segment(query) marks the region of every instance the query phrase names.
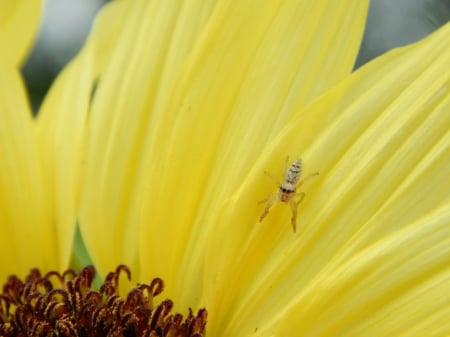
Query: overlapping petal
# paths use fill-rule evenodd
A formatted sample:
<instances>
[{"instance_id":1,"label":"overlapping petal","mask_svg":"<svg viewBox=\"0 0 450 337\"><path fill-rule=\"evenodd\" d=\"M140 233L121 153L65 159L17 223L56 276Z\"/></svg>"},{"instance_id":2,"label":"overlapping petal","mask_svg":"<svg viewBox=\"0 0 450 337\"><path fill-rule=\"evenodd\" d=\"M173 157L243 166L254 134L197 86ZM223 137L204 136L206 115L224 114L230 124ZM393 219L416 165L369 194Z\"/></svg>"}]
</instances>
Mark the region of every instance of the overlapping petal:
<instances>
[{"instance_id":1,"label":"overlapping petal","mask_svg":"<svg viewBox=\"0 0 450 337\"><path fill-rule=\"evenodd\" d=\"M32 46L33 40L37 34L42 6L41 0L5 0L0 3L0 44L2 47L2 56L13 62L16 66L20 66Z\"/></svg>"},{"instance_id":2,"label":"overlapping petal","mask_svg":"<svg viewBox=\"0 0 450 337\"><path fill-rule=\"evenodd\" d=\"M171 93L170 88L178 71L201 31L209 15L208 7L212 7L214 3L202 2L202 10L192 4L174 3L143 2L134 3L125 20L127 24L117 37L117 49L98 82L89 119L86 166L84 172L84 182L81 200L80 223L83 235L94 260L98 265L101 272L113 268L117 263L125 262L138 271L136 241L139 236L138 229L141 211L143 182L147 182L149 174L143 171L143 162L147 159L142 149L148 130L149 120L153 118L152 105L158 105L160 100L166 101ZM185 24L188 19L193 20L198 26ZM110 16L111 23L115 22L115 17Z\"/></svg>"},{"instance_id":3,"label":"overlapping petal","mask_svg":"<svg viewBox=\"0 0 450 337\"><path fill-rule=\"evenodd\" d=\"M31 111L27 101L25 89L19 74L9 62L0 57L0 122L0 152L1 156L0 175L0 270L0 278L5 279L7 275L14 273L18 275L24 276L32 266L44 268L55 268L58 264L58 252L54 242L55 224L52 220L49 210L49 202L43 180L38 151L35 142Z\"/></svg>"},{"instance_id":4,"label":"overlapping petal","mask_svg":"<svg viewBox=\"0 0 450 337\"><path fill-rule=\"evenodd\" d=\"M301 334L311 336L384 336L395 335L416 336L444 336L449 333L450 253L449 173L450 73L448 66L450 59L450 25L417 45L393 52L364 67L304 110L300 110L280 133L251 171L238 190L213 220L216 226L211 237L205 265L207 269L205 286L209 287L205 301L212 314L210 332L230 335L255 333L260 336ZM264 170L281 171L286 155L303 156L307 172L320 171L320 176L303 187L307 194L300 208L298 232L293 234L289 224L290 210L282 206L276 207L262 224L257 223L261 208L256 201L277 189L263 174Z\"/></svg>"},{"instance_id":5,"label":"overlapping petal","mask_svg":"<svg viewBox=\"0 0 450 337\"><path fill-rule=\"evenodd\" d=\"M167 295L175 297L180 308L197 305L202 285L204 248L207 236L214 228L211 219L222 202L241 182L266 144L290 117L295 108L303 106L350 72L362 33L367 3L359 1L330 2L274 1L253 2L231 1L180 3L135 2L126 19L127 23L117 40L117 48L98 84L89 117L87 152L81 198L80 223L83 235L95 261L103 272L124 261L140 272L139 279L147 280L157 275L167 280Z\"/></svg>"},{"instance_id":6,"label":"overlapping petal","mask_svg":"<svg viewBox=\"0 0 450 337\"><path fill-rule=\"evenodd\" d=\"M35 136L35 127L22 79L17 70L32 45L33 39L37 33L37 29L40 17L41 1L3 1L0 5L0 43L2 47L2 53L0 57L0 128L0 150L2 163L0 167L0 236L1 260L0 277L4 280L9 273L24 276L32 266L47 269L62 267L60 256L55 234L58 230L57 224L52 217L50 200L45 186L43 169Z\"/></svg>"},{"instance_id":7,"label":"overlapping petal","mask_svg":"<svg viewBox=\"0 0 450 337\"><path fill-rule=\"evenodd\" d=\"M84 159L88 121L91 100L96 90L96 84L115 48L116 37L122 26L129 4L125 2L114 2L106 6L98 18L88 41L77 57L62 72L46 97L39 112L36 126L37 142L40 152L40 159L44 174L43 176L54 222L58 224L55 232L61 264L61 268L67 268L72 254L72 245L77 222L80 193L80 184Z\"/></svg>"},{"instance_id":8,"label":"overlapping petal","mask_svg":"<svg viewBox=\"0 0 450 337\"><path fill-rule=\"evenodd\" d=\"M7 163L0 170L0 221L2 256L8 256L0 273L23 273L32 265L46 269L67 264L76 220L93 259L102 274L122 262L131 265L140 282L159 276L167 280L167 295L177 300L177 310L206 305L209 312L208 334L238 336L254 334L262 336L303 334L310 336L448 335L449 266L449 143L450 73L449 26L416 46L395 51L361 69L331 91L325 92L350 73L360 40L367 5L366 1L258 1L202 1L192 2L112 2L101 15L86 47L58 80L43 107L37 125L32 123L18 74L5 68L1 82L0 152ZM293 235L289 223L290 209L277 205L261 225L258 219L263 206L256 203L277 189L262 172L281 172L287 155L304 158L306 174L319 170L320 175L303 187L308 196L300 206L299 231Z\"/></svg>"}]
</instances>

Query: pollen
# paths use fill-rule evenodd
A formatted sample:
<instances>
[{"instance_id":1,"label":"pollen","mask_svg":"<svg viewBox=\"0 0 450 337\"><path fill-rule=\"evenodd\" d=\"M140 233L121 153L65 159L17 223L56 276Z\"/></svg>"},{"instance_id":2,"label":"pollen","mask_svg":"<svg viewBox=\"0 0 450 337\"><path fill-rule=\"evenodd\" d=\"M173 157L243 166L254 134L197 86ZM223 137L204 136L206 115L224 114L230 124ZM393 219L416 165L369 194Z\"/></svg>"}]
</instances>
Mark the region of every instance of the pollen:
<instances>
[{"instance_id":1,"label":"pollen","mask_svg":"<svg viewBox=\"0 0 450 337\"><path fill-rule=\"evenodd\" d=\"M85 267L78 273L72 270L68 270L61 274L54 271L41 276L39 269L33 269L23 282L15 276L10 276L3 287L3 291L0 295L0 337L23 337L28 336L51 337L57 336L72 337L136 337L140 336L157 337L161 336L200 337L204 335L206 325L207 313L206 309L200 309L195 316L190 308L185 320L180 313L170 314L174 303L168 299L162 301L153 307L153 299L163 291L164 285L162 279L156 278L149 284L142 284L135 287L124 297L119 296L119 275L124 272L130 280L131 274L128 267L121 265L115 271L108 274L98 291L91 288L96 273L92 266Z\"/></svg>"}]
</instances>

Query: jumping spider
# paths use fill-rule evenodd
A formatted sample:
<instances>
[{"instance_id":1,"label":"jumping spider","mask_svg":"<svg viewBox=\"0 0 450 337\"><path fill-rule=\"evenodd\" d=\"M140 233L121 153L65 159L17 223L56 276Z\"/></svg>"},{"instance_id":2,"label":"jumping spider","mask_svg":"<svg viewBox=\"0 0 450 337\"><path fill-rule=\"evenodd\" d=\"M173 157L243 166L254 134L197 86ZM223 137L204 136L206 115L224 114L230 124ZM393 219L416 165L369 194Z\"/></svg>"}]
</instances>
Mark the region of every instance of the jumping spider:
<instances>
[{"instance_id":1,"label":"jumping spider","mask_svg":"<svg viewBox=\"0 0 450 337\"><path fill-rule=\"evenodd\" d=\"M282 202L287 203L290 205L292 213L291 222L294 232L296 231L296 226L297 210L298 206L302 201L305 196L305 192L296 192L299 187L308 179L318 175L318 172L314 173L299 181L302 171L302 162L300 158L296 158L285 171L284 177L284 181L281 183L276 177L269 173L265 172L270 178L276 182L279 187L278 191L260 202L267 202L264 210L259 219L260 223L266 217L273 205L277 202ZM287 165L289 159L287 157L286 164ZM298 196L298 201L294 198Z\"/></svg>"}]
</instances>

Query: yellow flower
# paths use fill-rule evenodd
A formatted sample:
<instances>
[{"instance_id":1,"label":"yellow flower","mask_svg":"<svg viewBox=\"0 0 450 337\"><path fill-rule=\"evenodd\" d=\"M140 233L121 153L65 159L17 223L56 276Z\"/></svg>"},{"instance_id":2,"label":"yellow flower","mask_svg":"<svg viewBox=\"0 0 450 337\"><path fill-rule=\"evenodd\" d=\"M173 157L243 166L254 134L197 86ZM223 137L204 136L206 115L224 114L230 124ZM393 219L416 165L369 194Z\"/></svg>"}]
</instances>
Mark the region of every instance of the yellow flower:
<instances>
[{"instance_id":1,"label":"yellow flower","mask_svg":"<svg viewBox=\"0 0 450 337\"><path fill-rule=\"evenodd\" d=\"M65 70L44 103L36 124L31 124L21 87L10 89L7 84L18 76L2 64L8 77L2 78L0 152L7 165L1 168L2 204L2 257L12 253L15 260L5 259L0 275L16 272L22 274L31 266L62 268L68 264L76 221L91 258L102 275L122 262L130 266L136 281L147 282L156 276L166 280L165 295L175 300L177 310L205 307L208 311L207 336L445 336L450 334L450 225L449 192L450 24L419 44L391 52L350 75L359 44L368 3L361 1L199 1L191 2L124 1L111 3L102 13L84 50ZM287 155L304 159L305 175L317 171L321 174L301 187L307 196L299 206L296 234L291 231L289 208L277 204L261 224L258 220L264 206L257 202L277 190L263 172L281 172Z\"/></svg>"}]
</instances>

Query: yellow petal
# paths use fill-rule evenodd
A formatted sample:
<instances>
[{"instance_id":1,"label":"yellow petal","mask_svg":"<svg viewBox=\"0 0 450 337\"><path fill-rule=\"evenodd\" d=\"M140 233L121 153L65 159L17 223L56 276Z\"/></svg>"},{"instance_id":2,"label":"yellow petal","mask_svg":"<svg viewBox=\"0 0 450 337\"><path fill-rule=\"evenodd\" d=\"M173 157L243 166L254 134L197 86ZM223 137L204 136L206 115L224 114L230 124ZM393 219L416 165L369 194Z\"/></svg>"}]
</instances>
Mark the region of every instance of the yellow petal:
<instances>
[{"instance_id":1,"label":"yellow petal","mask_svg":"<svg viewBox=\"0 0 450 337\"><path fill-rule=\"evenodd\" d=\"M0 155L1 159L0 172L0 261L0 279L5 280L7 275L14 274L24 276L30 268L37 267L48 269L58 267L58 253L54 238L55 224L51 221L48 199L42 177L42 171L34 138L31 111L26 98L25 89L19 74L0 57L0 122Z\"/></svg>"},{"instance_id":2,"label":"yellow petal","mask_svg":"<svg viewBox=\"0 0 450 337\"><path fill-rule=\"evenodd\" d=\"M331 263L322 270L291 302L296 302L295 306L285 315L279 326L279 335L284 336L293 331L300 331L309 336L339 335L346 336L447 336L450 331L450 324L448 320L450 313L449 299L450 281L450 230L448 225L450 220L450 209L447 204L440 207L410 223L407 227L397 230L338 265Z\"/></svg>"},{"instance_id":3,"label":"yellow petal","mask_svg":"<svg viewBox=\"0 0 450 337\"><path fill-rule=\"evenodd\" d=\"M148 199L153 200L143 207L149 221L143 223L140 233L145 233L144 238L153 236L170 238L175 232L177 240L172 239L161 246L143 242L141 251L142 261L142 273L156 269L162 274L174 275L179 282L176 298L185 303L192 303L198 300L197 293L182 291L182 284L192 284L191 289L200 289L203 284L202 273L205 243L211 231L215 231L216 209L246 177L249 169L258 158L266 143L291 115L295 107L301 106L314 97L313 94L304 101L301 92L310 90L313 80L302 82L303 74L309 69L317 72L317 88L327 87L322 80L318 64L303 62L279 62L281 55L274 51L290 49L290 43L305 47L306 51L300 48L290 56L296 61L296 52L300 59L309 61L322 43L324 54L329 46L323 36L336 34L337 23L328 27L329 31L311 32L320 36L316 39L310 38L317 44L316 49L304 46L301 35L289 34L285 24L290 27L295 22L303 28L303 11L295 10L285 3L277 11L270 10L273 16L264 17L264 6L254 13L255 17L240 17L237 13L248 12L236 8L236 13L224 13L223 18L241 18L236 22L218 21L212 36L201 45L203 54L198 53L199 58L186 78L179 95L164 112L165 121L150 132L155 143L147 155L151 161L148 175L155 174L157 178L147 178ZM243 28L249 22L257 22L263 27L259 42L254 42L256 33L251 28L247 31ZM321 3L316 2L317 6L310 8L309 15L320 21L330 13L320 11ZM363 21L365 6L360 2L348 15ZM227 52L232 45L230 34L237 45L249 47ZM171 261L172 270L168 272L164 270L167 260ZM348 37L358 33L344 30ZM285 33L290 36L289 42L283 39ZM147 224L156 220L156 228ZM311 28L305 23L305 34ZM162 159L155 160L160 154ZM190 223L189 217L195 217ZM144 269L149 264L152 268ZM330 7L331 12L338 13ZM253 55L252 48L256 49Z\"/></svg>"},{"instance_id":4,"label":"yellow petal","mask_svg":"<svg viewBox=\"0 0 450 337\"><path fill-rule=\"evenodd\" d=\"M80 221L85 239L94 259L103 272L110 269L120 261L140 268L140 281L157 275L167 280L167 297L174 293L181 308L192 306L199 300L205 239L214 226L211 221L218 206L241 181L269 139L290 118L295 106L303 106L349 73L361 38L367 5L366 1L343 1L338 3L326 1L260 1L256 4L248 1L191 2L187 5L181 2L136 2L127 19L128 23L118 38L118 46L100 82L95 95L89 124L85 178L82 189ZM187 285L197 291L187 292L181 289Z\"/></svg>"},{"instance_id":5,"label":"yellow petal","mask_svg":"<svg viewBox=\"0 0 450 337\"><path fill-rule=\"evenodd\" d=\"M29 50L32 46L33 40L37 34L41 11L42 11L42 5L40 0L4 0L0 2L0 45L3 46L2 51L4 57L8 56L18 67L23 62Z\"/></svg>"},{"instance_id":6,"label":"yellow petal","mask_svg":"<svg viewBox=\"0 0 450 337\"><path fill-rule=\"evenodd\" d=\"M143 186L135 181L142 169L142 156L139 152L142 139L145 135L145 120L149 117L148 108L145 104L150 104L156 92L157 83L164 87L168 85L160 82L160 77L164 74L163 81L171 82L201 28L182 24L177 27L174 23L179 17L181 22L198 19L200 23L208 18L208 5L204 1L202 10L190 5L149 2L133 3L134 8L126 13L127 27L117 35L116 45L117 49L109 63L102 65L107 70L101 76L94 98L89 123L85 178L81 200L80 223L85 241L101 273L109 270L119 263L125 262L131 266L133 270L138 270L136 257L139 220L141 204L141 197L137 194ZM169 45L172 35L180 49L170 50ZM105 24L115 24L116 18L112 15L105 19ZM169 91L161 90L161 97L170 95ZM162 61L168 61L162 69Z\"/></svg>"},{"instance_id":7,"label":"yellow petal","mask_svg":"<svg viewBox=\"0 0 450 337\"><path fill-rule=\"evenodd\" d=\"M299 111L270 145L261 160L256 162L241 186L217 216L205 263L207 270L204 284L210 286L204 299L211 315L208 333L230 335L257 332L262 336L303 334L310 336L380 336L400 335L401 328L410 325L409 336L433 335L424 331L434 323L434 331L450 331L446 317L448 300L434 303L437 293L450 294L449 274L450 254L448 247L449 227L449 182L450 70L450 24L417 45L392 52L362 68L307 108ZM258 219L264 206L256 203L277 189L263 174L264 170L277 173L283 166L285 155L302 156L307 174L319 170L320 176L302 186L307 195L299 207L298 229L295 235L290 227L290 209L278 204L260 225ZM407 303L414 298L417 304L422 300L426 305L417 307L413 317ZM435 284L437 288L429 293L425 290ZM440 310L435 316L431 315L433 310ZM351 289L354 280L358 289ZM384 330L377 329L379 323Z\"/></svg>"},{"instance_id":8,"label":"yellow petal","mask_svg":"<svg viewBox=\"0 0 450 337\"><path fill-rule=\"evenodd\" d=\"M114 49L116 40L116 35L120 30L128 6L126 2L115 2L108 5L97 19L88 42L74 62L70 63L58 78L48 94L39 112L36 128L38 143L40 147L46 190L49 194L54 222L59 225L56 234L60 249L61 268L67 268L72 254L71 250L77 217L81 173L85 149L86 126L90 105L90 101L95 90L95 83Z\"/></svg>"}]
</instances>

